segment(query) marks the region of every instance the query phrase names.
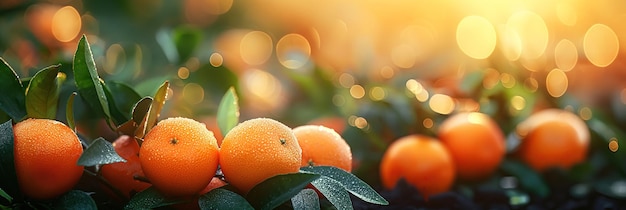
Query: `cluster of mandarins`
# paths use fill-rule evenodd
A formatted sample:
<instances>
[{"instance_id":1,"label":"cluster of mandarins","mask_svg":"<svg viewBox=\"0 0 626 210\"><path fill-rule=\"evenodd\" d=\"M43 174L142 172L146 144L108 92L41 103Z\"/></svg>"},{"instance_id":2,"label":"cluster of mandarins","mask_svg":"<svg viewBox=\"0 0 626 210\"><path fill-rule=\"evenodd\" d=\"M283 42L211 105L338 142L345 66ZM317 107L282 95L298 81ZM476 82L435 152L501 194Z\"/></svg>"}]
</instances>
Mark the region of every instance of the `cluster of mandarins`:
<instances>
[{"instance_id":1,"label":"cluster of mandarins","mask_svg":"<svg viewBox=\"0 0 626 210\"><path fill-rule=\"evenodd\" d=\"M438 130L438 139L421 135L412 135L403 137L393 142L384 154L380 168L382 182L385 187L390 189L394 187L401 178L417 188L425 198L440 193L448 191L457 177L462 180L473 181L484 179L495 172L507 153L505 138L497 123L487 115L477 112L457 113L443 121ZM590 139L589 131L582 119L570 112L557 109L547 109L533 114L516 126L516 132L521 141L519 147L513 152L512 156L518 158L535 170L540 172L550 168L560 168L567 169L585 160Z\"/></svg>"},{"instance_id":2,"label":"cluster of mandarins","mask_svg":"<svg viewBox=\"0 0 626 210\"><path fill-rule=\"evenodd\" d=\"M121 136L113 144L116 152L127 161L103 165L100 171L105 179L127 197L152 186L166 196L182 198L196 197L218 187L225 185L224 181L215 176L219 166L226 181L241 193L246 194L257 184L275 175L298 172L302 166L317 165L335 166L350 172L352 168L352 154L350 148L343 138L334 130L324 126L305 125L292 129L278 121L267 118L258 118L245 121L232 128L219 145L213 133L203 124L192 119L177 117L162 120L148 132L140 146L134 137ZM54 120L42 119L28 119L18 123L14 127L15 166L20 187L24 194L34 199L51 199L68 191L79 181L84 168L75 164L82 153L82 146L75 133L63 123ZM142 181L141 177L147 179L150 183Z\"/></svg>"}]
</instances>

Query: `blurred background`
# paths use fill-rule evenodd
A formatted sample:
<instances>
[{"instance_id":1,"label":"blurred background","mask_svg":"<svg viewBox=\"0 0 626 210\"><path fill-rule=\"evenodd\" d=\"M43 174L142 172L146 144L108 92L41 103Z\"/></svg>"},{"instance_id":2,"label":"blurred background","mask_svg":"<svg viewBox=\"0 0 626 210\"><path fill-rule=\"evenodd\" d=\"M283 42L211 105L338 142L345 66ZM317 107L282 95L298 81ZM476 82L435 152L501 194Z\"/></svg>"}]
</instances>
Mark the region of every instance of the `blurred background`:
<instances>
[{"instance_id":1,"label":"blurred background","mask_svg":"<svg viewBox=\"0 0 626 210\"><path fill-rule=\"evenodd\" d=\"M612 128L623 129L626 124L626 53L626 24L626 2L615 0L590 1L576 0L480 0L458 1L391 0L299 1L264 0L184 0L180 1L146 0L127 1L41 0L2 0L0 4L0 55L25 79L47 65L62 63L63 72L71 75L71 61L81 35L85 34L91 44L99 74L104 80L129 85L142 96L152 95L163 81L171 81L171 88L162 117L175 116L191 117L214 127L216 110L222 95L233 85L239 94L242 120L257 117L272 117L292 127L312 122L334 126L352 146L355 157L355 173L376 187L378 162L387 145L399 137L413 133L433 135L439 123L450 114L462 111L481 111L495 118L506 134L514 133L514 126L536 110L553 107L572 111L587 121L597 119ZM97 127L98 119L77 101L77 120L93 125L85 127L97 137L106 126ZM608 139L623 140L618 134L597 135L599 147L606 151ZM72 90L69 84L61 98L62 103ZM616 168L626 171L622 164Z\"/></svg>"}]
</instances>

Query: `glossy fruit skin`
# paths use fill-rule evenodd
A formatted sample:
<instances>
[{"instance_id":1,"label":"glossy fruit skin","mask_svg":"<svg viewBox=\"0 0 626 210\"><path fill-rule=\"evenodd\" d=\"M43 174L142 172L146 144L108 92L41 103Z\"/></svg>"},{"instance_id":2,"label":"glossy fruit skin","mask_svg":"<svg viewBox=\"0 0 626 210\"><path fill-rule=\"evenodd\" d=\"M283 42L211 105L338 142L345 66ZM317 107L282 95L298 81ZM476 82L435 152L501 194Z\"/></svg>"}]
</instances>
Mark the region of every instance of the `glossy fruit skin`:
<instances>
[{"instance_id":1,"label":"glossy fruit skin","mask_svg":"<svg viewBox=\"0 0 626 210\"><path fill-rule=\"evenodd\" d=\"M228 183L237 189L243 194L247 194L255 185L267 179L276 175L298 172L301 164L302 156L302 151L291 128L275 120L267 118L255 118L241 123L236 126L226 134L222 143L220 153L220 162L222 171Z\"/></svg>"},{"instance_id":2,"label":"glossy fruit skin","mask_svg":"<svg viewBox=\"0 0 626 210\"><path fill-rule=\"evenodd\" d=\"M455 180L455 167L451 156L445 147L436 139L421 135L410 135L401 138L393 142L388 148L384 154L381 162L380 171L383 186L387 189L393 189L400 179L404 179L410 184L417 188L422 195L427 199L431 196L440 193L448 191Z\"/></svg>"},{"instance_id":3,"label":"glossy fruit skin","mask_svg":"<svg viewBox=\"0 0 626 210\"><path fill-rule=\"evenodd\" d=\"M574 165L582 162L586 159L590 138L589 130L584 121L574 114L567 111L556 109L546 109L533 114L528 118L517 126L517 132L522 140L517 152L520 158L531 167L537 171L544 171L550 168L554 168L569 169Z\"/></svg>"},{"instance_id":4,"label":"glossy fruit skin","mask_svg":"<svg viewBox=\"0 0 626 210\"><path fill-rule=\"evenodd\" d=\"M494 120L487 115L477 112L466 112L453 115L443 121L438 130L438 137L449 151L453 158L459 178L467 180L474 180L483 179L494 173L502 161L506 153L505 139L501 130Z\"/></svg>"},{"instance_id":5,"label":"glossy fruit skin","mask_svg":"<svg viewBox=\"0 0 626 210\"><path fill-rule=\"evenodd\" d=\"M103 165L100 170L101 170L102 176L123 193L126 198L129 198L136 193L141 191L151 186L150 184L136 179L134 177L145 177L141 165L139 157L139 146L136 140L132 137L124 135L116 139L112 144L117 154L126 160L126 162L121 162Z\"/></svg>"},{"instance_id":6,"label":"glossy fruit skin","mask_svg":"<svg viewBox=\"0 0 626 210\"><path fill-rule=\"evenodd\" d=\"M192 119L177 117L163 120L150 130L145 137L139 152L139 157L143 172L156 189L167 196L174 197L181 197L194 196L207 186L217 170L219 151L216 140L212 133L206 129L205 125Z\"/></svg>"},{"instance_id":7,"label":"glossy fruit skin","mask_svg":"<svg viewBox=\"0 0 626 210\"><path fill-rule=\"evenodd\" d=\"M352 155L350 147L344 139L334 130L328 127L312 125L305 125L294 128L293 131L302 150L302 159L301 166L333 166L351 172L352 168Z\"/></svg>"},{"instance_id":8,"label":"glossy fruit skin","mask_svg":"<svg viewBox=\"0 0 626 210\"><path fill-rule=\"evenodd\" d=\"M47 119L28 119L16 124L13 129L14 135L14 158L16 174L21 191L27 196L33 199L40 200L55 198L72 189L76 183L80 180L83 172L83 166L76 165L78 160L83 151L82 146L76 134L71 129L61 122Z\"/></svg>"}]
</instances>

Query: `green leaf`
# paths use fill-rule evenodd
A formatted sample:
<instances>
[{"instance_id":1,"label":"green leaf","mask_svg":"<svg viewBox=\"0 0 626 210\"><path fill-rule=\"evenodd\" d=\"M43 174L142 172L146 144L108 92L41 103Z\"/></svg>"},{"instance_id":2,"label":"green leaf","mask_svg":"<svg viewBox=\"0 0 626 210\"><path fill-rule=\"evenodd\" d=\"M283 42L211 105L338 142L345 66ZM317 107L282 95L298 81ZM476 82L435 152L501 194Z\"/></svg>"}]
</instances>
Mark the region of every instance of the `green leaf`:
<instances>
[{"instance_id":1,"label":"green leaf","mask_svg":"<svg viewBox=\"0 0 626 210\"><path fill-rule=\"evenodd\" d=\"M85 192L76 190L71 190L58 199L54 204L53 209L80 210L91 210L89 209L98 210L97 206L95 202L89 194Z\"/></svg>"},{"instance_id":2,"label":"green leaf","mask_svg":"<svg viewBox=\"0 0 626 210\"><path fill-rule=\"evenodd\" d=\"M200 209L204 210L223 209L231 209L252 210L254 209L247 200L238 194L234 192L222 188L214 189L200 197L198 202Z\"/></svg>"},{"instance_id":3,"label":"green leaf","mask_svg":"<svg viewBox=\"0 0 626 210\"><path fill-rule=\"evenodd\" d=\"M106 85L112 94L112 98L108 98L114 100L115 107L121 112L126 119L129 119L132 113L133 108L138 101L143 98L133 89L129 86L125 84L118 82L112 81L114 82L107 82L107 85Z\"/></svg>"},{"instance_id":4,"label":"green leaf","mask_svg":"<svg viewBox=\"0 0 626 210\"><path fill-rule=\"evenodd\" d=\"M180 203L182 201L171 200L167 199L161 194L152 186L134 195L124 208L125 210L144 209L153 209L159 207Z\"/></svg>"},{"instance_id":5,"label":"green leaf","mask_svg":"<svg viewBox=\"0 0 626 210\"><path fill-rule=\"evenodd\" d=\"M12 202L13 198L6 192L1 188L0 189L0 197L1 197L7 200L9 203Z\"/></svg>"},{"instance_id":6,"label":"green leaf","mask_svg":"<svg viewBox=\"0 0 626 210\"><path fill-rule=\"evenodd\" d=\"M541 197L546 197L549 195L550 191L547 185L538 173L526 165L518 161L508 160L504 160L500 167L505 172L518 178L520 182L521 187Z\"/></svg>"},{"instance_id":7,"label":"green leaf","mask_svg":"<svg viewBox=\"0 0 626 210\"><path fill-rule=\"evenodd\" d=\"M111 91L107 85L101 80L101 83L107 99L112 121L113 120L114 125L119 125L129 120L129 115L124 115L119 109L116 105L116 103L113 95Z\"/></svg>"},{"instance_id":8,"label":"green leaf","mask_svg":"<svg viewBox=\"0 0 626 210\"><path fill-rule=\"evenodd\" d=\"M141 122L135 134L135 136L139 138L143 138L150 129L156 125L157 120L164 105L167 95L167 91L169 87L169 82L165 81L159 88L155 94L149 109L148 114Z\"/></svg>"},{"instance_id":9,"label":"green leaf","mask_svg":"<svg viewBox=\"0 0 626 210\"><path fill-rule=\"evenodd\" d=\"M0 180L0 188L10 195L16 196L20 192L17 184L17 178L15 173L14 156L14 136L13 132L12 121L10 120L1 124L0 125L0 177L3 177Z\"/></svg>"},{"instance_id":10,"label":"green leaf","mask_svg":"<svg viewBox=\"0 0 626 210\"><path fill-rule=\"evenodd\" d=\"M229 131L239 123L239 113L238 98L236 93L234 87L230 87L223 97L220 103L218 108L217 119L218 125L224 137Z\"/></svg>"},{"instance_id":11,"label":"green leaf","mask_svg":"<svg viewBox=\"0 0 626 210\"><path fill-rule=\"evenodd\" d=\"M19 78L15 72L5 60L0 57L0 88L3 92L0 98L0 108L12 118L15 122L22 120L26 115L25 96L22 84Z\"/></svg>"},{"instance_id":12,"label":"green leaf","mask_svg":"<svg viewBox=\"0 0 626 210\"><path fill-rule=\"evenodd\" d=\"M69 96L66 107L66 118L68 125L71 129L75 131L75 125L74 114L73 109L74 99L77 94L78 93L74 92Z\"/></svg>"},{"instance_id":13,"label":"green leaf","mask_svg":"<svg viewBox=\"0 0 626 210\"><path fill-rule=\"evenodd\" d=\"M180 63L184 62L190 58L201 43L203 35L202 34L202 30L192 27L186 26L182 26L175 29L173 35L173 42L175 43L176 49L178 53L178 62Z\"/></svg>"},{"instance_id":14,"label":"green leaf","mask_svg":"<svg viewBox=\"0 0 626 210\"><path fill-rule=\"evenodd\" d=\"M303 189L295 196L291 199L292 205L294 210L319 210L320 208L319 198L317 194L314 190L310 189Z\"/></svg>"},{"instance_id":15,"label":"green leaf","mask_svg":"<svg viewBox=\"0 0 626 210\"><path fill-rule=\"evenodd\" d=\"M108 122L111 117L107 97L99 77L90 47L85 35L83 35L79 42L73 61L73 69L75 81L78 91L82 99L96 112L103 115Z\"/></svg>"},{"instance_id":16,"label":"green leaf","mask_svg":"<svg viewBox=\"0 0 626 210\"><path fill-rule=\"evenodd\" d=\"M59 73L60 65L52 65L41 70L34 75L29 84L26 90L25 102L26 106L27 116L30 118L36 118L55 119L58 105L59 91L60 83L64 81L63 77L57 77Z\"/></svg>"},{"instance_id":17,"label":"green leaf","mask_svg":"<svg viewBox=\"0 0 626 210\"><path fill-rule=\"evenodd\" d=\"M337 209L353 209L351 200L348 192L342 185L342 184L335 180L326 176L322 176L322 177L310 183L314 186L314 187L320 191Z\"/></svg>"},{"instance_id":18,"label":"green leaf","mask_svg":"<svg viewBox=\"0 0 626 210\"><path fill-rule=\"evenodd\" d=\"M312 181L318 179L321 175L304 172L296 173L278 175L270 178L260 183L251 189L247 196L248 201L257 209L273 209L287 201L297 194Z\"/></svg>"},{"instance_id":19,"label":"green leaf","mask_svg":"<svg viewBox=\"0 0 626 210\"><path fill-rule=\"evenodd\" d=\"M303 167L300 170L322 175L323 177L327 177L336 181L341 184L343 188L364 201L375 204L384 205L388 205L388 201L387 201L366 183L354 175L341 169L335 167L329 166L309 166Z\"/></svg>"},{"instance_id":20,"label":"green leaf","mask_svg":"<svg viewBox=\"0 0 626 210\"><path fill-rule=\"evenodd\" d=\"M121 157L116 153L114 148L112 144L101 137L99 137L90 144L80 157L77 164L84 166L93 166L97 165L114 163L119 162L126 162L126 160Z\"/></svg>"}]
</instances>

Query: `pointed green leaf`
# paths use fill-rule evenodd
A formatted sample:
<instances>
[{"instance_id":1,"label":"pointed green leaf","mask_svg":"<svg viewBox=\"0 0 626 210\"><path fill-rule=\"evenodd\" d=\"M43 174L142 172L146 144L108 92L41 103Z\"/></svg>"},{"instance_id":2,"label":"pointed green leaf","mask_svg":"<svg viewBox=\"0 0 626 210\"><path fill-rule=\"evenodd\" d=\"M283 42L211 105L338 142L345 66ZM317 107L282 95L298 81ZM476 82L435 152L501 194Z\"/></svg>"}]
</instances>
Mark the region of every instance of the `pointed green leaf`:
<instances>
[{"instance_id":1,"label":"pointed green leaf","mask_svg":"<svg viewBox=\"0 0 626 210\"><path fill-rule=\"evenodd\" d=\"M341 183L331 178L323 176L318 179L310 183L314 186L314 187L320 191L337 209L347 209L345 210L353 209L349 194L347 190L343 187Z\"/></svg>"},{"instance_id":2,"label":"pointed green leaf","mask_svg":"<svg viewBox=\"0 0 626 210\"><path fill-rule=\"evenodd\" d=\"M299 173L295 173L279 175L270 178L260 183L251 189L247 196L249 202L257 209L273 209L290 199L301 191L306 186L314 180L318 179L321 175L305 172L301 172Z\"/></svg>"},{"instance_id":3,"label":"pointed green leaf","mask_svg":"<svg viewBox=\"0 0 626 210\"><path fill-rule=\"evenodd\" d=\"M125 210L144 209L152 209L173 204L179 203L182 201L171 200L166 198L153 187L152 186L134 195L124 208Z\"/></svg>"},{"instance_id":4,"label":"pointed green leaf","mask_svg":"<svg viewBox=\"0 0 626 210\"><path fill-rule=\"evenodd\" d=\"M231 209L252 210L254 209L247 200L238 194L234 192L222 188L218 188L210 191L199 198L198 202L200 209L205 210Z\"/></svg>"},{"instance_id":5,"label":"pointed green leaf","mask_svg":"<svg viewBox=\"0 0 626 210\"><path fill-rule=\"evenodd\" d=\"M234 127L239 123L239 113L238 98L235 91L234 87L230 87L223 97L220 103L218 108L217 119L218 125L221 132L224 136Z\"/></svg>"},{"instance_id":6,"label":"pointed green leaf","mask_svg":"<svg viewBox=\"0 0 626 210\"><path fill-rule=\"evenodd\" d=\"M0 125L0 177L3 177L0 180L0 188L7 192L10 195L15 196L19 194L19 189L17 183L17 178L15 173L14 156L14 136L13 132L12 121L10 120L1 124Z\"/></svg>"},{"instance_id":7,"label":"pointed green leaf","mask_svg":"<svg viewBox=\"0 0 626 210\"><path fill-rule=\"evenodd\" d=\"M547 185L538 173L526 165L518 161L504 160L500 166L503 171L518 178L520 182L521 187L541 197L545 197L549 195L550 191Z\"/></svg>"},{"instance_id":8,"label":"pointed green leaf","mask_svg":"<svg viewBox=\"0 0 626 210\"><path fill-rule=\"evenodd\" d=\"M59 74L60 65L52 65L41 70L34 75L29 84L26 90L26 94L25 99L27 115L30 118L36 118L55 119L58 105L59 91L59 83L63 80L61 76L57 79L58 72Z\"/></svg>"},{"instance_id":9,"label":"pointed green leaf","mask_svg":"<svg viewBox=\"0 0 626 210\"><path fill-rule=\"evenodd\" d=\"M78 93L74 92L69 96L66 107L66 118L68 125L71 129L75 131L75 125L74 114L73 109L74 99L77 94Z\"/></svg>"},{"instance_id":10,"label":"pointed green leaf","mask_svg":"<svg viewBox=\"0 0 626 210\"><path fill-rule=\"evenodd\" d=\"M111 81L113 82L107 82L106 86L109 90L113 97L111 97L114 101L115 106L126 119L130 119L132 112L132 110L136 103L143 98L134 90L134 89L127 85L119 82Z\"/></svg>"},{"instance_id":11,"label":"pointed green leaf","mask_svg":"<svg viewBox=\"0 0 626 210\"><path fill-rule=\"evenodd\" d=\"M88 193L81 191L77 190L73 190L68 192L58 199L54 204L53 209L79 210L96 210L98 209L96 204L92 197Z\"/></svg>"},{"instance_id":12,"label":"pointed green leaf","mask_svg":"<svg viewBox=\"0 0 626 210\"><path fill-rule=\"evenodd\" d=\"M116 153L114 148L112 144L101 137L95 140L90 144L80 157L77 164L84 166L93 166L97 165L114 163L119 162L126 162L126 160L121 157Z\"/></svg>"},{"instance_id":13,"label":"pointed green leaf","mask_svg":"<svg viewBox=\"0 0 626 210\"><path fill-rule=\"evenodd\" d=\"M73 69L76 86L81 97L92 109L105 117L108 121L111 117L108 101L98 74L90 46L84 34L79 42L73 61Z\"/></svg>"},{"instance_id":14,"label":"pointed green leaf","mask_svg":"<svg viewBox=\"0 0 626 210\"><path fill-rule=\"evenodd\" d=\"M302 167L301 170L322 175L323 177L327 177L336 181L352 194L364 201L375 204L384 205L388 205L388 202L366 183L354 175L341 169L335 167L329 166L316 166L312 167Z\"/></svg>"},{"instance_id":15,"label":"pointed green leaf","mask_svg":"<svg viewBox=\"0 0 626 210\"><path fill-rule=\"evenodd\" d=\"M22 120L26 116L25 97L22 84L19 78L15 72L5 60L0 57L0 88L3 92L2 97L0 97L0 108L12 118L15 122Z\"/></svg>"},{"instance_id":16,"label":"pointed green leaf","mask_svg":"<svg viewBox=\"0 0 626 210\"><path fill-rule=\"evenodd\" d=\"M139 138L143 138L150 129L156 125L157 120L164 105L168 90L169 86L169 82L165 81L159 88L155 94L149 109L148 114L143 120L139 126L139 128L135 134L135 136Z\"/></svg>"},{"instance_id":17,"label":"pointed green leaf","mask_svg":"<svg viewBox=\"0 0 626 210\"><path fill-rule=\"evenodd\" d=\"M317 194L314 190L310 189L303 189L303 190L291 199L292 205L294 210L319 210L320 208L319 198Z\"/></svg>"},{"instance_id":18,"label":"pointed green leaf","mask_svg":"<svg viewBox=\"0 0 626 210\"><path fill-rule=\"evenodd\" d=\"M107 99L112 121L113 120L114 125L119 125L129 120L129 119L128 115L124 115L119 109L116 105L115 99L108 85L106 85L101 79L101 83Z\"/></svg>"},{"instance_id":19,"label":"pointed green leaf","mask_svg":"<svg viewBox=\"0 0 626 210\"><path fill-rule=\"evenodd\" d=\"M13 198L6 192L1 188L0 189L0 197L4 198L4 199L10 203L12 202Z\"/></svg>"}]
</instances>

